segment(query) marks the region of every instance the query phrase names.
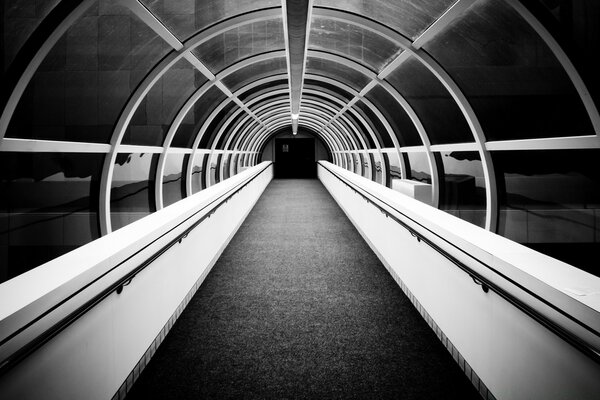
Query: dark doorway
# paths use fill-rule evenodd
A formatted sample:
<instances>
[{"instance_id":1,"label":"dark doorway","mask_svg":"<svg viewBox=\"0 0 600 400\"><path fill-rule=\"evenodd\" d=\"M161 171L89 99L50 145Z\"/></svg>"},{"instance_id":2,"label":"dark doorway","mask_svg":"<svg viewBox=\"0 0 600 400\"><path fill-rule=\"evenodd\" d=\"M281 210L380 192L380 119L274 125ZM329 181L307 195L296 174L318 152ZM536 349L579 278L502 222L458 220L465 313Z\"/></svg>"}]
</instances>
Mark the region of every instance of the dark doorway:
<instances>
[{"instance_id":1,"label":"dark doorway","mask_svg":"<svg viewBox=\"0 0 600 400\"><path fill-rule=\"evenodd\" d=\"M315 143L314 138L283 138L275 140L275 178L316 178L315 147Z\"/></svg>"}]
</instances>

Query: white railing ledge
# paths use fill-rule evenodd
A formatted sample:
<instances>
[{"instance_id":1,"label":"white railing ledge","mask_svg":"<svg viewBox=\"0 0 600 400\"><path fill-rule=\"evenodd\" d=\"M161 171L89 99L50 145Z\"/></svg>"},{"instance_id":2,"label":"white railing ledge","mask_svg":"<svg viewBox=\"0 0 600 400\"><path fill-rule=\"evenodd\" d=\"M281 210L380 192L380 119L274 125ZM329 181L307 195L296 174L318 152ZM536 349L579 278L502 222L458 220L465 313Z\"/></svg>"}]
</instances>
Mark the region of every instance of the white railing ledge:
<instances>
[{"instance_id":1,"label":"white railing ledge","mask_svg":"<svg viewBox=\"0 0 600 400\"><path fill-rule=\"evenodd\" d=\"M69 296L78 288L92 281L149 244L164 233L173 228L213 201L257 174L267 165L267 161L248 169L181 201L157 211L114 232L89 243L5 282L0 285L0 341L8 334L7 330L12 329L32 316L44 311L48 304L55 304Z\"/></svg>"},{"instance_id":2,"label":"white railing ledge","mask_svg":"<svg viewBox=\"0 0 600 400\"><path fill-rule=\"evenodd\" d=\"M527 288L568 312L574 311L572 299L589 309L578 307L577 314L588 314L584 319L600 331L600 278L568 264L543 254L465 221L441 210L432 207L333 164L326 162L324 165L399 210L404 214L467 253Z\"/></svg>"}]
</instances>

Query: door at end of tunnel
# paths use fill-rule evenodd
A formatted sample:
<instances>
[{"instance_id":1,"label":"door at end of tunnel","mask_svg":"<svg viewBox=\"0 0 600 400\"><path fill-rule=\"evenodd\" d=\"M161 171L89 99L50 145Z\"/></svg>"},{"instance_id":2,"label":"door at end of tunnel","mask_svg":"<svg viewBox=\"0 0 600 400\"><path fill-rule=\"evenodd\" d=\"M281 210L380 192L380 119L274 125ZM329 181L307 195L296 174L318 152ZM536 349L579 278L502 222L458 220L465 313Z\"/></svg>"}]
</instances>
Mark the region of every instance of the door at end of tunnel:
<instances>
[{"instance_id":1,"label":"door at end of tunnel","mask_svg":"<svg viewBox=\"0 0 600 400\"><path fill-rule=\"evenodd\" d=\"M275 178L283 179L290 178L304 178L311 179L317 177L317 171L315 157L315 142L314 138L282 138L275 141Z\"/></svg>"}]
</instances>

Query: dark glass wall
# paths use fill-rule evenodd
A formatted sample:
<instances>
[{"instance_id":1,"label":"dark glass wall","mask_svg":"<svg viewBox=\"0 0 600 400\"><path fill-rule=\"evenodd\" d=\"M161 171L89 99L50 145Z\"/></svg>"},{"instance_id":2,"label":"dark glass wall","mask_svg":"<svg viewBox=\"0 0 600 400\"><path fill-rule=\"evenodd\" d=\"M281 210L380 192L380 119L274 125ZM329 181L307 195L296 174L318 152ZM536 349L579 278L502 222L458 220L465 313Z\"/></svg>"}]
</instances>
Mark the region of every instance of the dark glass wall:
<instances>
[{"instance_id":1,"label":"dark glass wall","mask_svg":"<svg viewBox=\"0 0 600 400\"><path fill-rule=\"evenodd\" d=\"M12 278L99 237L98 209L99 179L104 158L103 154L58 153L18 153L2 152L0 156L0 243L0 282Z\"/></svg>"}]
</instances>

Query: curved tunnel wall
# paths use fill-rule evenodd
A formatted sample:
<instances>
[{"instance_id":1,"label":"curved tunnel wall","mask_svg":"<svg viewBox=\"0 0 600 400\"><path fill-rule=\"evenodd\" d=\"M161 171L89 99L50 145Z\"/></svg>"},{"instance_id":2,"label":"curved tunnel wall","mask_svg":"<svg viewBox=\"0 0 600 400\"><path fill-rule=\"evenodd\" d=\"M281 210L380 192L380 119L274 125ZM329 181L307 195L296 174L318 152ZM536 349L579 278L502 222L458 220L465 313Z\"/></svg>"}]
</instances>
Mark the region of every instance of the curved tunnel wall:
<instances>
[{"instance_id":1,"label":"curved tunnel wall","mask_svg":"<svg viewBox=\"0 0 600 400\"><path fill-rule=\"evenodd\" d=\"M10 278L192 194L260 161L260 154L272 133L291 125L286 50L286 23L279 1L238 2L226 0L171 2L136 0L39 1L6 0L2 7L3 112L0 118L0 158L2 178L1 258L0 281ZM315 0L312 5L299 124L319 135L336 164L393 188L417 181L427 193L421 200L475 224L546 252L559 245L596 250L600 241L600 178L596 162L600 140L600 118L598 114L598 56L600 8L594 1L566 2L500 0L340 2L331 0Z\"/></svg>"}]
</instances>

